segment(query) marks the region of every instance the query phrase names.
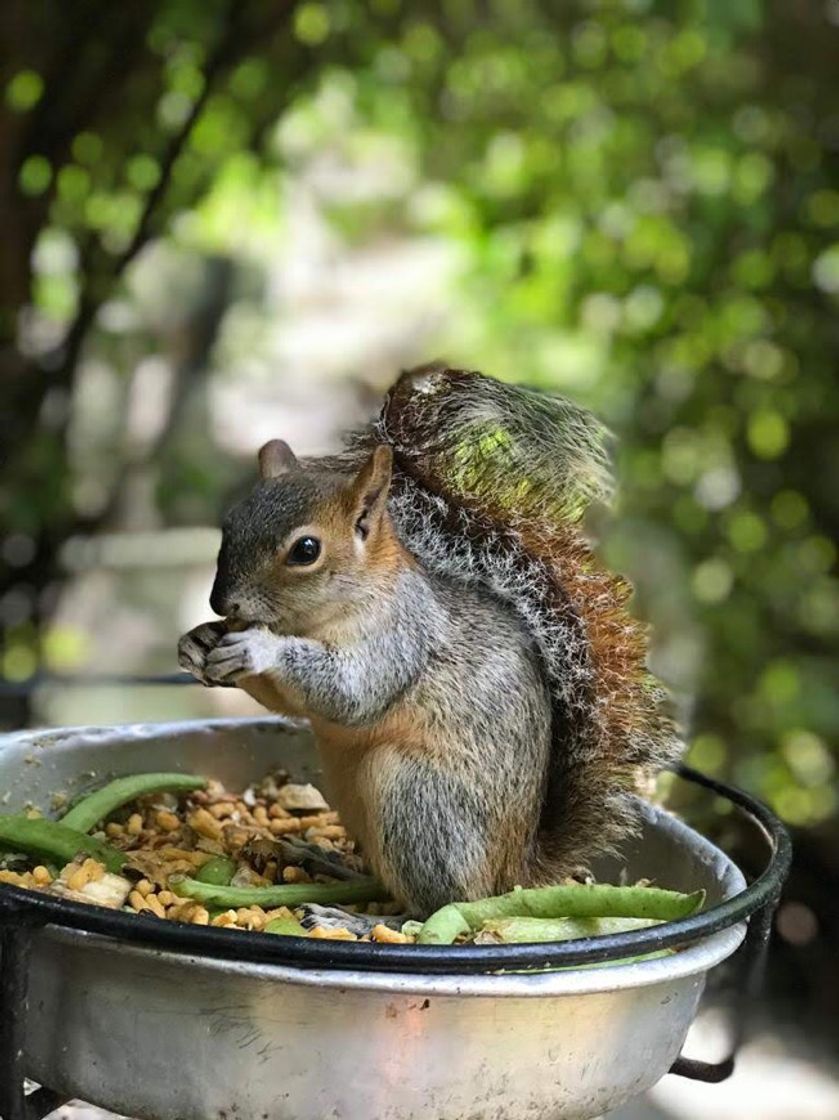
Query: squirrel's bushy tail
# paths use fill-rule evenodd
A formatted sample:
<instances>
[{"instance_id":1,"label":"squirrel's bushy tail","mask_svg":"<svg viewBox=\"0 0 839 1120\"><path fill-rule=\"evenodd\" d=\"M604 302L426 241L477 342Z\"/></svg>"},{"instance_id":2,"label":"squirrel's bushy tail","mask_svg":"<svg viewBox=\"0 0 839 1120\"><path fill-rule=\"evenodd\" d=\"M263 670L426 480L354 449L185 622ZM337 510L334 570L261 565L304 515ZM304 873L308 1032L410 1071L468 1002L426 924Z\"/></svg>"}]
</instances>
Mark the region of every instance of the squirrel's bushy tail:
<instances>
[{"instance_id":1,"label":"squirrel's bushy tail","mask_svg":"<svg viewBox=\"0 0 839 1120\"><path fill-rule=\"evenodd\" d=\"M647 632L626 610L632 588L598 561L577 526L589 503L610 498L612 485L606 450L607 431L592 415L565 399L497 381L475 372L430 366L404 374L389 393L378 422L354 441L355 454L379 441L393 446L395 468L391 511L405 545L432 571L485 587L515 608L532 634L544 665L554 712L554 746L540 832L535 875L563 875L598 852L608 851L633 828L632 800L626 795L678 755L682 745L664 709L664 693L646 669Z\"/></svg>"}]
</instances>

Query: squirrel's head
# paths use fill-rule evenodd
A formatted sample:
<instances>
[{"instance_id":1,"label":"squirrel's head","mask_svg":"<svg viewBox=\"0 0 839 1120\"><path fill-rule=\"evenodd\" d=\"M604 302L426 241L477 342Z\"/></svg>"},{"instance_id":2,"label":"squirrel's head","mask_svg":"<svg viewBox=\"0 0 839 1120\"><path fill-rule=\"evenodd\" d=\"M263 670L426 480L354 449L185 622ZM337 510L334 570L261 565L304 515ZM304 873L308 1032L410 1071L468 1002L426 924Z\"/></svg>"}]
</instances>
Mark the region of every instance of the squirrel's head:
<instances>
[{"instance_id":1,"label":"squirrel's head","mask_svg":"<svg viewBox=\"0 0 839 1120\"><path fill-rule=\"evenodd\" d=\"M224 522L216 576L210 599L212 610L231 619L275 626L287 633L306 634L343 615L376 592L375 574L393 564L396 542L386 509L392 469L392 451L386 444L377 447L354 476L300 462L285 441L272 440L259 451L260 480L251 493L230 511Z\"/></svg>"}]
</instances>

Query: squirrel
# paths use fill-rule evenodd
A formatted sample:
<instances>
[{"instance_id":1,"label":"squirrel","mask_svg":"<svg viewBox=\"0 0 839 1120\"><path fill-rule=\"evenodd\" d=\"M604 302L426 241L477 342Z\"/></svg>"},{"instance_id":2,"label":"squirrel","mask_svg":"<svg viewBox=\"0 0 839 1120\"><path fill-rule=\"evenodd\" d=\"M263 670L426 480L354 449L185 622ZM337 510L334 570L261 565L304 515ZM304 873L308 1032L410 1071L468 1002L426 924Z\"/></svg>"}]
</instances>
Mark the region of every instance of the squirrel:
<instances>
[{"instance_id":1,"label":"squirrel","mask_svg":"<svg viewBox=\"0 0 839 1120\"><path fill-rule=\"evenodd\" d=\"M666 709L666 693L646 669L647 630L627 612L631 586L597 560L579 525L587 506L612 496L605 429L591 414L566 399L439 364L404 372L391 389L376 422L348 437L343 452L318 458L297 458L285 442L273 439L259 451L260 482L225 520L210 605L224 620L202 624L182 637L179 663L206 685L236 685L273 711L310 720L332 800L375 874L411 914L424 915L447 903L498 894L519 885L543 885L568 876L633 833L638 826L635 792L681 754L682 742Z\"/></svg>"}]
</instances>

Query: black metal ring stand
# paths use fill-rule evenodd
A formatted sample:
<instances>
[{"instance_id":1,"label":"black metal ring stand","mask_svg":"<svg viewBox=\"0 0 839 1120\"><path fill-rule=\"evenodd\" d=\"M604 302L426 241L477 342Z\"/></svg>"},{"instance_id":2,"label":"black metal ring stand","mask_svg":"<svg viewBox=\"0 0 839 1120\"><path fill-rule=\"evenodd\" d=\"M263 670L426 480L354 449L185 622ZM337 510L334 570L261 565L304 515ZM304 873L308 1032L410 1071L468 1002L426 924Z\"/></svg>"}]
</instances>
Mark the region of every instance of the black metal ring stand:
<instances>
[{"instance_id":1,"label":"black metal ring stand","mask_svg":"<svg viewBox=\"0 0 839 1120\"><path fill-rule=\"evenodd\" d=\"M604 962L687 945L750 918L747 935L738 954L741 966L733 991L738 1000L729 1057L716 1065L679 1056L669 1072L694 1079L716 1083L729 1077L746 1028L746 1007L762 981L774 912L791 864L791 842L783 825L767 807L749 795L679 763L673 770L681 777L731 802L760 830L771 852L765 868L741 894L691 917L647 929L569 942L499 946L406 946L273 937L267 934L240 932L234 936L220 928L183 925L72 902L5 884L0 886L0 1112L1 1120L39 1120L62 1103L61 1097L44 1087L27 1097L24 1092L25 1037L27 1013L28 964L33 933L47 925L57 925L200 956L304 967L419 973L470 974L508 969L543 969Z\"/></svg>"}]
</instances>

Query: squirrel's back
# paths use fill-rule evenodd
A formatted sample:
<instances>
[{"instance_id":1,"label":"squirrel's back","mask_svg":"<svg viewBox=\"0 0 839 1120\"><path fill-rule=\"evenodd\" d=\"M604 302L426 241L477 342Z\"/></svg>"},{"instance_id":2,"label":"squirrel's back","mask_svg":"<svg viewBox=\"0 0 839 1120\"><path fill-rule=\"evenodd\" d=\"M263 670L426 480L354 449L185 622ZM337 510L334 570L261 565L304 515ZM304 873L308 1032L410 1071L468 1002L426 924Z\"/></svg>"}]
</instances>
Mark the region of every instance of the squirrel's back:
<instances>
[{"instance_id":1,"label":"squirrel's back","mask_svg":"<svg viewBox=\"0 0 839 1120\"><path fill-rule=\"evenodd\" d=\"M335 462L351 466L376 443L387 442L394 451L394 477L389 506L400 539L427 569L463 585L484 589L515 613L533 639L551 702L553 747L545 780L534 879L567 873L599 852L609 851L636 826L632 793L680 754L683 745L665 709L665 692L646 669L647 631L627 610L632 587L598 561L578 525L588 503L611 496L605 430L591 415L566 400L491 379L475 372L432 366L404 374L391 391L376 424L353 438L348 451Z\"/></svg>"}]
</instances>

